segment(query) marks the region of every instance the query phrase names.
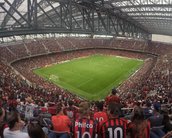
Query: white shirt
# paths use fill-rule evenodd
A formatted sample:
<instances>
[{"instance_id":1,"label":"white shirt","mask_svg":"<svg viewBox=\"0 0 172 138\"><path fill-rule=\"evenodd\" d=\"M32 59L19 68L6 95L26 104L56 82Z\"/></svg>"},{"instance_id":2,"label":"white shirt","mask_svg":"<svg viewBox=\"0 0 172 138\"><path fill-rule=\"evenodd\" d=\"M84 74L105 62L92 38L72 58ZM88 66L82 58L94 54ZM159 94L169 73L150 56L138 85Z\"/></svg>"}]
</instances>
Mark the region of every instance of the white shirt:
<instances>
[{"instance_id":1,"label":"white shirt","mask_svg":"<svg viewBox=\"0 0 172 138\"><path fill-rule=\"evenodd\" d=\"M25 114L25 118L29 120L29 119L33 117L33 112L34 108L33 104L28 104L27 106L26 104Z\"/></svg>"},{"instance_id":2,"label":"white shirt","mask_svg":"<svg viewBox=\"0 0 172 138\"><path fill-rule=\"evenodd\" d=\"M14 131L10 131L9 128L5 128L3 133L4 137L5 138L29 138L29 135L28 134L23 132L19 130Z\"/></svg>"}]
</instances>

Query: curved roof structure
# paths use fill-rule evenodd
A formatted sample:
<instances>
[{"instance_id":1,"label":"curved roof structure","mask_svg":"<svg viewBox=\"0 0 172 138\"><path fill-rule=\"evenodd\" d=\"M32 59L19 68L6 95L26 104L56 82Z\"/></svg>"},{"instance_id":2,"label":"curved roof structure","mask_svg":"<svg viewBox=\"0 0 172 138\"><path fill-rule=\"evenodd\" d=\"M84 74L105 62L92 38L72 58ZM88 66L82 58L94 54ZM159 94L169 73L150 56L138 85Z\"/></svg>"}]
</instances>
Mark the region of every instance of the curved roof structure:
<instances>
[{"instance_id":1,"label":"curved roof structure","mask_svg":"<svg viewBox=\"0 0 172 138\"><path fill-rule=\"evenodd\" d=\"M0 0L0 37L6 36L19 35L31 34L42 33L48 33L65 32L97 34L108 34L118 36L129 36L137 38L144 37L148 39L149 34L155 34L172 35L172 0L50 0Z\"/></svg>"}]
</instances>

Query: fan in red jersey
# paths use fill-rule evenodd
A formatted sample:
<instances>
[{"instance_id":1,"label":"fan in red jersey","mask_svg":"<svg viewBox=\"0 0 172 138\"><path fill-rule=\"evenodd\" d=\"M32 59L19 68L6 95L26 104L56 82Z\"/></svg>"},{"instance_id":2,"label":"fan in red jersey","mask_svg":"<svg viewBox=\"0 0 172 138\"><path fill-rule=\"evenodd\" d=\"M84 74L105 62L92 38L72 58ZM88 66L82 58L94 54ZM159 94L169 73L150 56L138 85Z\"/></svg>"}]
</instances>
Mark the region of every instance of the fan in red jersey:
<instances>
[{"instance_id":1,"label":"fan in red jersey","mask_svg":"<svg viewBox=\"0 0 172 138\"><path fill-rule=\"evenodd\" d=\"M108 119L107 113L103 111L104 102L97 102L96 105L98 111L94 113L94 119L96 120L100 123L107 121Z\"/></svg>"},{"instance_id":2,"label":"fan in red jersey","mask_svg":"<svg viewBox=\"0 0 172 138\"><path fill-rule=\"evenodd\" d=\"M99 138L126 138L126 133L127 125L128 121L126 119L122 118L120 118L121 114L122 116L121 105L114 102L110 102L112 103L109 103L108 108L109 119L101 125L99 133Z\"/></svg>"},{"instance_id":3,"label":"fan in red jersey","mask_svg":"<svg viewBox=\"0 0 172 138\"><path fill-rule=\"evenodd\" d=\"M111 102L120 103L120 98L116 95L117 91L115 88L113 88L110 96L107 96L105 100L107 105L108 104Z\"/></svg>"},{"instance_id":4,"label":"fan in red jersey","mask_svg":"<svg viewBox=\"0 0 172 138\"><path fill-rule=\"evenodd\" d=\"M54 131L63 133L64 132L70 133L70 127L71 123L69 118L67 118L69 117L63 114L63 109L61 104L62 103L58 104L56 110L57 114L53 116L52 117L51 121L52 119L53 129Z\"/></svg>"},{"instance_id":5,"label":"fan in red jersey","mask_svg":"<svg viewBox=\"0 0 172 138\"><path fill-rule=\"evenodd\" d=\"M90 119L90 115L89 115L90 110L90 106L88 102L82 102L79 107L79 117L76 119L75 120L72 127L73 138L96 138L97 134L97 121L93 120L94 119Z\"/></svg>"}]
</instances>

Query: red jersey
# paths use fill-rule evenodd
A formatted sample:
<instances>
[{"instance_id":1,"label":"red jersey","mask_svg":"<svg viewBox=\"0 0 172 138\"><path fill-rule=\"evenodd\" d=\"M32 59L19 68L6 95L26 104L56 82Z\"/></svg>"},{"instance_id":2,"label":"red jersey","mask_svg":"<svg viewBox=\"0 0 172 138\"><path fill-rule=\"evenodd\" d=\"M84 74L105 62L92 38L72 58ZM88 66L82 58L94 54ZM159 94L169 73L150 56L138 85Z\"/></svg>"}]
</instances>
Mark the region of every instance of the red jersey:
<instances>
[{"instance_id":1,"label":"red jersey","mask_svg":"<svg viewBox=\"0 0 172 138\"><path fill-rule=\"evenodd\" d=\"M101 111L99 112L95 112L94 115L94 119L98 121L100 124L100 122L104 122L108 120L108 117L106 112Z\"/></svg>"},{"instance_id":2,"label":"red jersey","mask_svg":"<svg viewBox=\"0 0 172 138\"><path fill-rule=\"evenodd\" d=\"M114 95L109 95L111 96L106 97L105 102L106 100L106 104L109 104L111 102L120 103L120 98L118 96Z\"/></svg>"},{"instance_id":3,"label":"red jersey","mask_svg":"<svg viewBox=\"0 0 172 138\"><path fill-rule=\"evenodd\" d=\"M70 134L70 127L71 123L69 118L65 115L54 115L56 116L52 116L52 118L53 130L59 132L69 132Z\"/></svg>"},{"instance_id":4,"label":"red jersey","mask_svg":"<svg viewBox=\"0 0 172 138\"><path fill-rule=\"evenodd\" d=\"M102 124L101 129L100 127L99 137L102 138L126 138L126 136L127 122L128 121L122 118L112 118Z\"/></svg>"},{"instance_id":5,"label":"red jersey","mask_svg":"<svg viewBox=\"0 0 172 138\"><path fill-rule=\"evenodd\" d=\"M55 115L56 113L56 107L48 107L48 113L52 114L50 115Z\"/></svg>"},{"instance_id":6,"label":"red jersey","mask_svg":"<svg viewBox=\"0 0 172 138\"><path fill-rule=\"evenodd\" d=\"M73 127L72 125L73 138L96 138L97 134L97 124L98 126L97 122L91 119L88 119L84 118L82 119L76 119L74 122Z\"/></svg>"}]
</instances>

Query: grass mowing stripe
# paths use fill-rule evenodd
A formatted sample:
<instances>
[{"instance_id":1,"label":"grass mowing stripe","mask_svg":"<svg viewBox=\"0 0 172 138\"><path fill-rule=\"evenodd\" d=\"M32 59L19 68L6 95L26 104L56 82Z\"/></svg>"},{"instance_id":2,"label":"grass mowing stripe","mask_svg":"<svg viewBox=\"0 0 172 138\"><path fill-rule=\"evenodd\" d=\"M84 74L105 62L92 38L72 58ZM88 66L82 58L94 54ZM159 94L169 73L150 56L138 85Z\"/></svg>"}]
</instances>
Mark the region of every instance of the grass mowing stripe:
<instances>
[{"instance_id":1,"label":"grass mowing stripe","mask_svg":"<svg viewBox=\"0 0 172 138\"><path fill-rule=\"evenodd\" d=\"M54 65L46 68L43 68L33 71L37 74L56 84L65 89L67 89L72 92L86 98L87 99L92 100L96 100L104 98L109 92L111 88L119 86L122 82L134 73L143 63L143 61L128 58L111 56L103 55L91 55L93 56L77 59L71 60L71 61ZM54 75L54 80L51 80L49 76Z\"/></svg>"},{"instance_id":2,"label":"grass mowing stripe","mask_svg":"<svg viewBox=\"0 0 172 138\"><path fill-rule=\"evenodd\" d=\"M93 79L93 78L89 79L88 80L84 82L79 84L77 87L79 87L83 85L84 85L90 81L94 80Z\"/></svg>"}]
</instances>

